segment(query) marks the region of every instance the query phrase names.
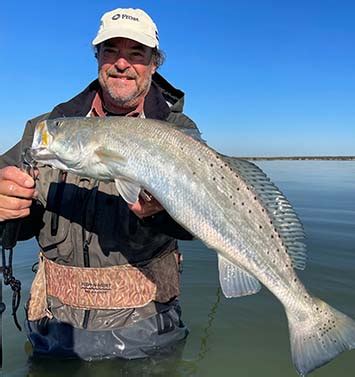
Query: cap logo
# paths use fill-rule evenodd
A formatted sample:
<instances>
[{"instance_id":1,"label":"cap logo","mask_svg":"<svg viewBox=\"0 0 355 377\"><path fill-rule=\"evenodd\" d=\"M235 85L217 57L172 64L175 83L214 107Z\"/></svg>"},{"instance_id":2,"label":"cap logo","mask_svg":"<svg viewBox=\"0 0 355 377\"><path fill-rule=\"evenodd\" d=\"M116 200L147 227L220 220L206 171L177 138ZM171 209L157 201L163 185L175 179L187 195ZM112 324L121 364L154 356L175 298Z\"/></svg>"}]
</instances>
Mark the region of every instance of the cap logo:
<instances>
[{"instance_id":1,"label":"cap logo","mask_svg":"<svg viewBox=\"0 0 355 377\"><path fill-rule=\"evenodd\" d=\"M118 13L113 16L112 15L112 20L125 19L127 19L133 21L138 21L140 20L136 17L131 16L127 14L120 14Z\"/></svg>"},{"instance_id":2,"label":"cap logo","mask_svg":"<svg viewBox=\"0 0 355 377\"><path fill-rule=\"evenodd\" d=\"M147 13L140 9L126 8L118 8L104 14L101 18L101 22L96 36L92 42L92 46L96 46L108 39L117 38L124 38L131 39L151 48L158 48L159 44L159 40L157 28L154 22Z\"/></svg>"}]
</instances>

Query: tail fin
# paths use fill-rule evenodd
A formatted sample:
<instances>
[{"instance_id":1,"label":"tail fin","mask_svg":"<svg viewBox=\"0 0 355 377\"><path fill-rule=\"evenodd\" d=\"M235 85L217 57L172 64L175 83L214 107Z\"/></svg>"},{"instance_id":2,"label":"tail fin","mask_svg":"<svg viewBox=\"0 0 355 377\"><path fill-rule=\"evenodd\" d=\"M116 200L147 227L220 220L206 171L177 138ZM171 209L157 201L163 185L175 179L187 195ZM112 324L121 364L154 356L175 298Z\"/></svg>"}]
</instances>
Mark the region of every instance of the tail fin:
<instances>
[{"instance_id":1,"label":"tail fin","mask_svg":"<svg viewBox=\"0 0 355 377\"><path fill-rule=\"evenodd\" d=\"M355 321L327 304L319 299L314 298L313 309L314 313L309 314L303 321L297 318L291 313L287 313L289 322L291 349L293 362L298 372L301 376L305 376L313 370L327 363L341 353L355 348Z\"/></svg>"}]
</instances>

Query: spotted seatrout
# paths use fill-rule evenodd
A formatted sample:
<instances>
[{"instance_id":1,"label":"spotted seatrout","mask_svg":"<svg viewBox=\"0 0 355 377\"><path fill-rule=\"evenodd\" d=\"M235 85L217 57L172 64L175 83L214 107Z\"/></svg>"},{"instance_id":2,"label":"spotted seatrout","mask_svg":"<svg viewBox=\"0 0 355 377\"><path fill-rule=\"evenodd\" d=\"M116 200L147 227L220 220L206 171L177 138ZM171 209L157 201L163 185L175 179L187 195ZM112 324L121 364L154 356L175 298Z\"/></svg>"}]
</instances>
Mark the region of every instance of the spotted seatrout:
<instances>
[{"instance_id":1,"label":"spotted seatrout","mask_svg":"<svg viewBox=\"0 0 355 377\"><path fill-rule=\"evenodd\" d=\"M332 359L341 352L355 347L355 321L309 294L297 276L293 268L304 268L306 257L303 228L288 201L259 168L249 162L226 157L218 153L203 142L195 130L181 128L160 121L122 117L102 118L67 118L40 122L35 131L32 153L36 160L80 175L93 177L100 180L115 180L118 191L129 204L135 202L141 190L148 190L175 220L218 254L220 281L224 294L228 297L237 297L257 293L263 284L281 301L285 308L289 325L292 356L297 371L303 376Z\"/></svg>"}]
</instances>

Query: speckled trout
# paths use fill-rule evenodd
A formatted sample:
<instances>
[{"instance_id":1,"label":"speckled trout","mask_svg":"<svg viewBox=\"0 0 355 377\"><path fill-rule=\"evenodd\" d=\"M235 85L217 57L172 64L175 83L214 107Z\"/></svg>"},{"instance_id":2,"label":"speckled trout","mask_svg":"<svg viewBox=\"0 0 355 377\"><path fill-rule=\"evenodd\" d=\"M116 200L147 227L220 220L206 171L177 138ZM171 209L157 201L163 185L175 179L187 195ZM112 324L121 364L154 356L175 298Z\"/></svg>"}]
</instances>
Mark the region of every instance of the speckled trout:
<instances>
[{"instance_id":1,"label":"speckled trout","mask_svg":"<svg viewBox=\"0 0 355 377\"><path fill-rule=\"evenodd\" d=\"M332 359L341 352L355 347L355 321L310 294L296 275L294 268L304 269L306 258L303 228L291 205L277 188L256 165L249 162L224 156L214 150L203 141L197 131L154 120L120 117L102 118L67 118L43 121L36 126L32 148L32 156L39 162L83 176L91 177L101 180L114 180L119 194L129 203L135 203L142 190L148 191L159 201L172 218L205 244L217 252L221 287L226 297L239 297L257 293L264 284L284 305L289 324L292 358L298 373L303 376Z\"/></svg>"}]
</instances>

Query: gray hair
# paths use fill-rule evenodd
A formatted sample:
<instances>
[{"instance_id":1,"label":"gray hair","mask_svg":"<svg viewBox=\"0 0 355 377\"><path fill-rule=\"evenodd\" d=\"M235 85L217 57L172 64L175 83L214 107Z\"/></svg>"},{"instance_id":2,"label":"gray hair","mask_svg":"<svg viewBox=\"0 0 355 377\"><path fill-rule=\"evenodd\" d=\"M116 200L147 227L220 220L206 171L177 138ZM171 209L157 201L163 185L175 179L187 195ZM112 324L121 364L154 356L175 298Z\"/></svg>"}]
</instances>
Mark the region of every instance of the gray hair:
<instances>
[{"instance_id":1,"label":"gray hair","mask_svg":"<svg viewBox=\"0 0 355 377\"><path fill-rule=\"evenodd\" d=\"M153 49L152 59L154 59L154 64L156 65L157 69L165 62L166 56L164 52L156 47Z\"/></svg>"}]
</instances>

